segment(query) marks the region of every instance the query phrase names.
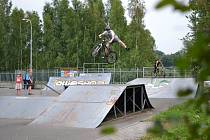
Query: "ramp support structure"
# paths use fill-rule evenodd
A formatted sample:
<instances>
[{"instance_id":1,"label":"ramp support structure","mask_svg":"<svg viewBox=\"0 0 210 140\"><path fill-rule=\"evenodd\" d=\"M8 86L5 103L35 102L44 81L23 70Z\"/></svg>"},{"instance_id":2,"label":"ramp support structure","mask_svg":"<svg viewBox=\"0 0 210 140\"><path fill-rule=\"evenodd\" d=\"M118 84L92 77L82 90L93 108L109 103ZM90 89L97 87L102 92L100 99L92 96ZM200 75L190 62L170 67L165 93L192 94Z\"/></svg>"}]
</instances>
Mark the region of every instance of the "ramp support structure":
<instances>
[{"instance_id":1,"label":"ramp support structure","mask_svg":"<svg viewBox=\"0 0 210 140\"><path fill-rule=\"evenodd\" d=\"M135 105L136 107L135 102L136 102L135 99L135 88L133 88L133 112L135 112Z\"/></svg>"},{"instance_id":2,"label":"ramp support structure","mask_svg":"<svg viewBox=\"0 0 210 140\"><path fill-rule=\"evenodd\" d=\"M142 111L145 109L151 109L154 107L151 105L146 92L145 85L143 84L141 85L135 85L127 86L123 93L115 103L115 104L110 111L106 117L105 120L110 120L110 118L115 118L115 119L119 117L125 117L130 113L134 113L138 111Z\"/></svg>"},{"instance_id":3,"label":"ramp support structure","mask_svg":"<svg viewBox=\"0 0 210 140\"><path fill-rule=\"evenodd\" d=\"M124 92L124 116L126 116L126 111L127 113L126 109L127 105L125 104L127 103L126 96L126 89Z\"/></svg>"}]
</instances>

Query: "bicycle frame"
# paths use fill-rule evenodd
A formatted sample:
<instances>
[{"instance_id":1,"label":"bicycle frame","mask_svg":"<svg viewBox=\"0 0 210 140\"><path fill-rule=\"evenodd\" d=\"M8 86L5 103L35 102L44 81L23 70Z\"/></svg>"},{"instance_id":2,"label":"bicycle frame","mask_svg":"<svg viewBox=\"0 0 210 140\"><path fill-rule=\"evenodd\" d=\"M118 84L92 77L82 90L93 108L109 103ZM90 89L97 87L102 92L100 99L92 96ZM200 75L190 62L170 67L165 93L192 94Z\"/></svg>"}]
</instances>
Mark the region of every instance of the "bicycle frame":
<instances>
[{"instance_id":1,"label":"bicycle frame","mask_svg":"<svg viewBox=\"0 0 210 140\"><path fill-rule=\"evenodd\" d=\"M117 58L117 56L116 52L114 52L110 49L112 48L107 47L107 42L104 38L102 41L102 42L95 46L94 50L92 52L92 56L95 57L99 56L100 55L104 56L105 60L109 63L112 64L110 63L115 63Z\"/></svg>"},{"instance_id":2,"label":"bicycle frame","mask_svg":"<svg viewBox=\"0 0 210 140\"><path fill-rule=\"evenodd\" d=\"M97 50L100 51L101 49L102 52L102 54L103 52L105 56L109 54L111 50L109 50L111 49L107 47L107 42L104 38L102 41L102 43L98 44L102 46ZM105 54L107 49L108 53L107 51L108 54Z\"/></svg>"}]
</instances>

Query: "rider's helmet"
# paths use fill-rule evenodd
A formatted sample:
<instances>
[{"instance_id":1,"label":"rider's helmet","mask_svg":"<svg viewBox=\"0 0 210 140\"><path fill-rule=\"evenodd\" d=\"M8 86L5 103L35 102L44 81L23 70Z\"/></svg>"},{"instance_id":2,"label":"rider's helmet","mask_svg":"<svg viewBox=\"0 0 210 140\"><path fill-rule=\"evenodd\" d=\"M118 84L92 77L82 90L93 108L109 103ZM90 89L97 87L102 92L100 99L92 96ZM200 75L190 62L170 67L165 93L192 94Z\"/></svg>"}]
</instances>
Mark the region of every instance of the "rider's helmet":
<instances>
[{"instance_id":1,"label":"rider's helmet","mask_svg":"<svg viewBox=\"0 0 210 140\"><path fill-rule=\"evenodd\" d=\"M111 30L110 26L108 24L105 28L106 32L107 31Z\"/></svg>"}]
</instances>

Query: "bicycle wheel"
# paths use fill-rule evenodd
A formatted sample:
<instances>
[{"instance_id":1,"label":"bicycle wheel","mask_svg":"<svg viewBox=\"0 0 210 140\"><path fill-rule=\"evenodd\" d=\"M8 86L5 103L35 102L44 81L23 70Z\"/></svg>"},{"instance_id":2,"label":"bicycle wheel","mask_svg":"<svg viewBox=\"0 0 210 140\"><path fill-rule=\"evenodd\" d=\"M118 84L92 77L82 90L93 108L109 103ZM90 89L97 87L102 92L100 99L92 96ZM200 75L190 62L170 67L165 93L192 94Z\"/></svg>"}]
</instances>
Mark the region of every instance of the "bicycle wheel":
<instances>
[{"instance_id":1,"label":"bicycle wheel","mask_svg":"<svg viewBox=\"0 0 210 140\"><path fill-rule=\"evenodd\" d=\"M107 62L110 64L112 64L116 62L117 60L117 53L113 51L111 51L108 56L107 58Z\"/></svg>"},{"instance_id":2,"label":"bicycle wheel","mask_svg":"<svg viewBox=\"0 0 210 140\"><path fill-rule=\"evenodd\" d=\"M101 45L100 44L98 45L94 48L93 49L91 55L93 57L94 57L98 56L100 48L101 48Z\"/></svg>"}]
</instances>

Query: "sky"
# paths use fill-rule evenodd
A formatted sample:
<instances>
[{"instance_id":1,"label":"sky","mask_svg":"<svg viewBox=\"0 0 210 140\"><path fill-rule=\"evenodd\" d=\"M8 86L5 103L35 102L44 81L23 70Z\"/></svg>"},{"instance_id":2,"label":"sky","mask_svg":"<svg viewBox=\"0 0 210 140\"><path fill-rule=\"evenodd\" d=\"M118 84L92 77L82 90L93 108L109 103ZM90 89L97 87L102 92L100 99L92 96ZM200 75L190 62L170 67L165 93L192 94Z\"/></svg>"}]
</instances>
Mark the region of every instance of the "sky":
<instances>
[{"instance_id":1,"label":"sky","mask_svg":"<svg viewBox=\"0 0 210 140\"><path fill-rule=\"evenodd\" d=\"M157 10L154 8L155 4L160 0L145 0L146 12L144 20L147 29L149 29L156 42L156 49L161 51L165 53L166 54L172 54L182 49L183 48L183 44L181 40L189 31L189 28L186 26L189 24L187 20L184 15L178 12L174 12L172 8L170 7L165 8L160 10ZM25 11L37 11L41 18L42 14L43 8L46 2L50 2L53 0L11 0L13 4L13 8L16 7L21 8ZM123 5L126 10L127 8L127 0L122 0ZM127 18L127 10L125 14ZM129 46L129 44L126 45Z\"/></svg>"}]
</instances>

